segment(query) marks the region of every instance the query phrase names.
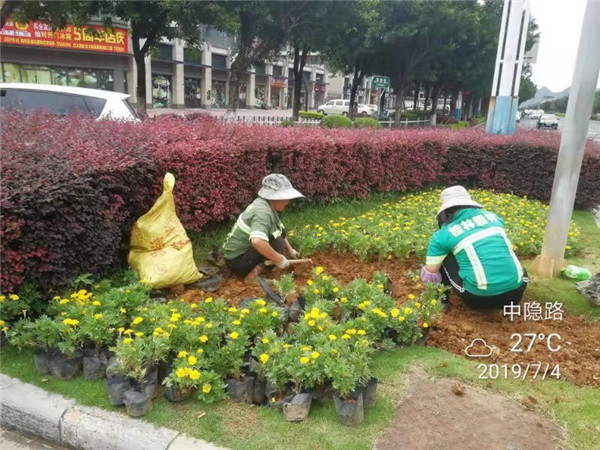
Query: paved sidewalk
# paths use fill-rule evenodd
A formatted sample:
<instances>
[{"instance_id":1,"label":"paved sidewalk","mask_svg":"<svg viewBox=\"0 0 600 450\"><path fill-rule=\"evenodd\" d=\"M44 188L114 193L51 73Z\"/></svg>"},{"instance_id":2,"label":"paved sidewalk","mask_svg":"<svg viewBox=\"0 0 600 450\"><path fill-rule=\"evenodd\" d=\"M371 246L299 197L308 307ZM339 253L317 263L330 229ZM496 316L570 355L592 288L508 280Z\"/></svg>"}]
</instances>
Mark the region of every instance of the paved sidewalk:
<instances>
[{"instance_id":1,"label":"paved sidewalk","mask_svg":"<svg viewBox=\"0 0 600 450\"><path fill-rule=\"evenodd\" d=\"M36 436L13 430L10 430L0 427L0 448L4 450L67 450L67 447L48 441L42 439Z\"/></svg>"},{"instance_id":2,"label":"paved sidewalk","mask_svg":"<svg viewBox=\"0 0 600 450\"><path fill-rule=\"evenodd\" d=\"M50 393L38 387L0 373L0 425L8 429L13 429L39 437L71 448L89 450L220 450L221 448L202 440L192 438L182 433L162 427L157 427L143 421L119 413L107 411L99 408L80 405L73 399L68 399L58 394Z\"/></svg>"}]
</instances>

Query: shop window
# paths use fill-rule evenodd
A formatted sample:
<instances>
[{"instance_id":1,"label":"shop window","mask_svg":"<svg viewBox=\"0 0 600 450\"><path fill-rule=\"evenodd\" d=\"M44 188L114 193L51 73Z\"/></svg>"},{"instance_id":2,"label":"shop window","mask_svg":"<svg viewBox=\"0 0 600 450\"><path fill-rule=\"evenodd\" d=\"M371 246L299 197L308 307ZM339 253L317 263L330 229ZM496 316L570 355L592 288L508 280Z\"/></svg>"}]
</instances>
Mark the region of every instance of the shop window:
<instances>
[{"instance_id":1,"label":"shop window","mask_svg":"<svg viewBox=\"0 0 600 450\"><path fill-rule=\"evenodd\" d=\"M273 76L276 77L282 77L283 75L283 67L281 66L274 65L273 68Z\"/></svg>"},{"instance_id":2,"label":"shop window","mask_svg":"<svg viewBox=\"0 0 600 450\"><path fill-rule=\"evenodd\" d=\"M184 104L186 108L197 108L201 107L202 90L201 89L201 79L197 78L184 78Z\"/></svg>"},{"instance_id":3,"label":"shop window","mask_svg":"<svg viewBox=\"0 0 600 450\"><path fill-rule=\"evenodd\" d=\"M226 81L213 80L211 88L211 106L215 108L222 108L226 107Z\"/></svg>"},{"instance_id":4,"label":"shop window","mask_svg":"<svg viewBox=\"0 0 600 450\"><path fill-rule=\"evenodd\" d=\"M158 44L157 47L157 59L164 60L169 60L167 61L173 60L173 49L172 45L164 44Z\"/></svg>"},{"instance_id":5,"label":"shop window","mask_svg":"<svg viewBox=\"0 0 600 450\"><path fill-rule=\"evenodd\" d=\"M21 81L24 83L51 84L52 84L51 77L51 72L49 68L44 66L25 66L25 65L21 67Z\"/></svg>"},{"instance_id":6,"label":"shop window","mask_svg":"<svg viewBox=\"0 0 600 450\"><path fill-rule=\"evenodd\" d=\"M261 63L254 65L256 75L265 75L265 65L264 63Z\"/></svg>"},{"instance_id":7,"label":"shop window","mask_svg":"<svg viewBox=\"0 0 600 450\"><path fill-rule=\"evenodd\" d=\"M198 49L191 47L189 48L185 48L184 51L184 62L186 63L197 64L201 64L202 62L202 51Z\"/></svg>"},{"instance_id":8,"label":"shop window","mask_svg":"<svg viewBox=\"0 0 600 450\"><path fill-rule=\"evenodd\" d=\"M255 85L255 103L254 107L257 108L265 108L266 106L266 91L265 86L261 85L257 85L256 87Z\"/></svg>"},{"instance_id":9,"label":"shop window","mask_svg":"<svg viewBox=\"0 0 600 450\"><path fill-rule=\"evenodd\" d=\"M226 69L227 65L227 57L224 55L217 54L213 53L212 56L212 67L215 68L219 68Z\"/></svg>"},{"instance_id":10,"label":"shop window","mask_svg":"<svg viewBox=\"0 0 600 450\"><path fill-rule=\"evenodd\" d=\"M3 82L9 83L16 82L20 82L19 66L14 64L8 63L2 63L3 78Z\"/></svg>"},{"instance_id":11,"label":"shop window","mask_svg":"<svg viewBox=\"0 0 600 450\"><path fill-rule=\"evenodd\" d=\"M153 108L168 108L171 103L171 76L167 75L152 75L152 104Z\"/></svg>"}]
</instances>

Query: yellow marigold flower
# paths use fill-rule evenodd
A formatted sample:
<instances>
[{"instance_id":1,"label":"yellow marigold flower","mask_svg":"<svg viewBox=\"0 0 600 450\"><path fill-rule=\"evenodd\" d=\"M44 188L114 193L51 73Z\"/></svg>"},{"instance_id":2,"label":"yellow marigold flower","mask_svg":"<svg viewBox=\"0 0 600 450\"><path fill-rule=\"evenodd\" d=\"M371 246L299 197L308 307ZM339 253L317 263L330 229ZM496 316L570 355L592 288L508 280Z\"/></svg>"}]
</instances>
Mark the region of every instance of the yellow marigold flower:
<instances>
[{"instance_id":1,"label":"yellow marigold flower","mask_svg":"<svg viewBox=\"0 0 600 450\"><path fill-rule=\"evenodd\" d=\"M194 355L188 357L188 363L191 365L193 365L197 363L197 359Z\"/></svg>"},{"instance_id":2,"label":"yellow marigold flower","mask_svg":"<svg viewBox=\"0 0 600 450\"><path fill-rule=\"evenodd\" d=\"M262 340L261 340L263 344L267 344L269 343L269 339L267 338L262 338Z\"/></svg>"},{"instance_id":3,"label":"yellow marigold flower","mask_svg":"<svg viewBox=\"0 0 600 450\"><path fill-rule=\"evenodd\" d=\"M316 325L316 321L311 319L311 320L308 321L308 325L311 326L311 327Z\"/></svg>"},{"instance_id":4,"label":"yellow marigold flower","mask_svg":"<svg viewBox=\"0 0 600 450\"><path fill-rule=\"evenodd\" d=\"M340 299L341 303L345 303L344 304L348 302L348 299L345 297L343 297Z\"/></svg>"},{"instance_id":5,"label":"yellow marigold flower","mask_svg":"<svg viewBox=\"0 0 600 450\"><path fill-rule=\"evenodd\" d=\"M311 357L314 359L318 359L320 355L321 354L317 351L315 351L311 353Z\"/></svg>"},{"instance_id":6,"label":"yellow marigold flower","mask_svg":"<svg viewBox=\"0 0 600 450\"><path fill-rule=\"evenodd\" d=\"M268 310L264 307L261 308L257 311L262 314L266 313L267 311Z\"/></svg>"},{"instance_id":7,"label":"yellow marigold flower","mask_svg":"<svg viewBox=\"0 0 600 450\"><path fill-rule=\"evenodd\" d=\"M130 338L126 338L124 339L123 340L123 344L129 344L134 340Z\"/></svg>"},{"instance_id":8,"label":"yellow marigold flower","mask_svg":"<svg viewBox=\"0 0 600 450\"><path fill-rule=\"evenodd\" d=\"M404 322L405 321L405 317L403 316L401 316L397 319L401 322Z\"/></svg>"},{"instance_id":9,"label":"yellow marigold flower","mask_svg":"<svg viewBox=\"0 0 600 450\"><path fill-rule=\"evenodd\" d=\"M416 308L420 308L421 307L421 303L417 302L415 302L415 306Z\"/></svg>"},{"instance_id":10,"label":"yellow marigold flower","mask_svg":"<svg viewBox=\"0 0 600 450\"><path fill-rule=\"evenodd\" d=\"M235 332L230 333L230 337L235 340L236 339L239 337L239 333L234 331Z\"/></svg>"},{"instance_id":11,"label":"yellow marigold flower","mask_svg":"<svg viewBox=\"0 0 600 450\"><path fill-rule=\"evenodd\" d=\"M339 292L339 288L335 287L334 289L333 287L333 293L338 293Z\"/></svg>"},{"instance_id":12,"label":"yellow marigold flower","mask_svg":"<svg viewBox=\"0 0 600 450\"><path fill-rule=\"evenodd\" d=\"M366 333L366 331L361 329L360 328L357 332L358 335L364 336Z\"/></svg>"},{"instance_id":13,"label":"yellow marigold flower","mask_svg":"<svg viewBox=\"0 0 600 450\"><path fill-rule=\"evenodd\" d=\"M122 333L125 329L123 327L119 327L118 329L117 327L117 331L120 333Z\"/></svg>"},{"instance_id":14,"label":"yellow marigold flower","mask_svg":"<svg viewBox=\"0 0 600 450\"><path fill-rule=\"evenodd\" d=\"M213 298L211 297L209 297L205 299L205 303L211 303L213 300Z\"/></svg>"},{"instance_id":15,"label":"yellow marigold flower","mask_svg":"<svg viewBox=\"0 0 600 450\"><path fill-rule=\"evenodd\" d=\"M405 314L409 315L412 314L413 310L409 307L406 307L404 311L405 313Z\"/></svg>"},{"instance_id":16,"label":"yellow marigold flower","mask_svg":"<svg viewBox=\"0 0 600 450\"><path fill-rule=\"evenodd\" d=\"M412 300L416 297L412 294L409 294L408 297L411 301Z\"/></svg>"},{"instance_id":17,"label":"yellow marigold flower","mask_svg":"<svg viewBox=\"0 0 600 450\"><path fill-rule=\"evenodd\" d=\"M0 319L0 326L4 326L5 325L5 321Z\"/></svg>"},{"instance_id":18,"label":"yellow marigold flower","mask_svg":"<svg viewBox=\"0 0 600 450\"><path fill-rule=\"evenodd\" d=\"M266 364L269 359L269 355L264 353L260 355L259 359L262 364Z\"/></svg>"},{"instance_id":19,"label":"yellow marigold flower","mask_svg":"<svg viewBox=\"0 0 600 450\"><path fill-rule=\"evenodd\" d=\"M364 305L368 307L369 306L371 305L371 301L369 300L365 300L363 303Z\"/></svg>"},{"instance_id":20,"label":"yellow marigold flower","mask_svg":"<svg viewBox=\"0 0 600 450\"><path fill-rule=\"evenodd\" d=\"M246 315L250 313L251 312L247 309L245 308L241 310L241 313Z\"/></svg>"},{"instance_id":21,"label":"yellow marigold flower","mask_svg":"<svg viewBox=\"0 0 600 450\"><path fill-rule=\"evenodd\" d=\"M303 345L302 347L302 351L305 352L310 352L312 349L312 347L308 345Z\"/></svg>"},{"instance_id":22,"label":"yellow marigold flower","mask_svg":"<svg viewBox=\"0 0 600 450\"><path fill-rule=\"evenodd\" d=\"M188 355L187 351L180 351L178 354L178 358L184 358Z\"/></svg>"},{"instance_id":23,"label":"yellow marigold flower","mask_svg":"<svg viewBox=\"0 0 600 450\"><path fill-rule=\"evenodd\" d=\"M197 304L193 303L190 305L191 310L192 308L194 311L197 307Z\"/></svg>"},{"instance_id":24,"label":"yellow marigold flower","mask_svg":"<svg viewBox=\"0 0 600 450\"><path fill-rule=\"evenodd\" d=\"M347 329L346 332L346 334L355 335L357 333L356 329Z\"/></svg>"},{"instance_id":25,"label":"yellow marigold flower","mask_svg":"<svg viewBox=\"0 0 600 450\"><path fill-rule=\"evenodd\" d=\"M241 321L239 320L235 320L231 323L233 323L233 325L240 325L241 323Z\"/></svg>"},{"instance_id":26,"label":"yellow marigold flower","mask_svg":"<svg viewBox=\"0 0 600 450\"><path fill-rule=\"evenodd\" d=\"M59 304L62 305L69 303L69 300L67 299L63 299L61 300L60 300Z\"/></svg>"},{"instance_id":27,"label":"yellow marigold flower","mask_svg":"<svg viewBox=\"0 0 600 450\"><path fill-rule=\"evenodd\" d=\"M429 326L427 322L424 322L422 326L424 327L422 328L428 328L428 326Z\"/></svg>"},{"instance_id":28,"label":"yellow marigold flower","mask_svg":"<svg viewBox=\"0 0 600 450\"><path fill-rule=\"evenodd\" d=\"M278 311L273 311L271 315L273 316L271 317L278 317Z\"/></svg>"},{"instance_id":29,"label":"yellow marigold flower","mask_svg":"<svg viewBox=\"0 0 600 450\"><path fill-rule=\"evenodd\" d=\"M209 323L205 325L206 330L207 329L211 329L213 328L213 324L211 323Z\"/></svg>"},{"instance_id":30,"label":"yellow marigold flower","mask_svg":"<svg viewBox=\"0 0 600 450\"><path fill-rule=\"evenodd\" d=\"M11 294L9 297L11 301L12 300L14 301L19 300L19 296L15 294Z\"/></svg>"},{"instance_id":31,"label":"yellow marigold flower","mask_svg":"<svg viewBox=\"0 0 600 450\"><path fill-rule=\"evenodd\" d=\"M328 337L329 340L332 341L336 340L337 339L336 335L332 334L331 333Z\"/></svg>"},{"instance_id":32,"label":"yellow marigold flower","mask_svg":"<svg viewBox=\"0 0 600 450\"><path fill-rule=\"evenodd\" d=\"M143 318L138 316L139 317L137 317L133 320L132 325L135 325L133 326L140 324L142 321L143 323Z\"/></svg>"},{"instance_id":33,"label":"yellow marigold flower","mask_svg":"<svg viewBox=\"0 0 600 450\"><path fill-rule=\"evenodd\" d=\"M319 266L317 268L316 266L315 272L318 276L319 275L324 271L323 267Z\"/></svg>"},{"instance_id":34,"label":"yellow marigold flower","mask_svg":"<svg viewBox=\"0 0 600 450\"><path fill-rule=\"evenodd\" d=\"M307 285L311 286L313 285L313 281L309 279L308 281L307 279Z\"/></svg>"},{"instance_id":35,"label":"yellow marigold flower","mask_svg":"<svg viewBox=\"0 0 600 450\"><path fill-rule=\"evenodd\" d=\"M233 313L237 312L237 308L234 307L230 307L228 310L229 313Z\"/></svg>"},{"instance_id":36,"label":"yellow marigold flower","mask_svg":"<svg viewBox=\"0 0 600 450\"><path fill-rule=\"evenodd\" d=\"M187 376L188 372L185 368L178 368L176 372L177 377L181 378L185 378Z\"/></svg>"},{"instance_id":37,"label":"yellow marigold flower","mask_svg":"<svg viewBox=\"0 0 600 450\"><path fill-rule=\"evenodd\" d=\"M349 339L350 339L351 336L348 334L344 334L343 336L342 334L342 339L348 340Z\"/></svg>"},{"instance_id":38,"label":"yellow marigold flower","mask_svg":"<svg viewBox=\"0 0 600 450\"><path fill-rule=\"evenodd\" d=\"M390 312L391 316L395 318L399 315L399 310L397 308L393 308Z\"/></svg>"},{"instance_id":39,"label":"yellow marigold flower","mask_svg":"<svg viewBox=\"0 0 600 450\"><path fill-rule=\"evenodd\" d=\"M201 316L197 317L196 320L197 322L201 323L205 322L205 318Z\"/></svg>"},{"instance_id":40,"label":"yellow marigold flower","mask_svg":"<svg viewBox=\"0 0 600 450\"><path fill-rule=\"evenodd\" d=\"M120 311L121 313L125 314L127 312L125 308L121 308Z\"/></svg>"},{"instance_id":41,"label":"yellow marigold flower","mask_svg":"<svg viewBox=\"0 0 600 450\"><path fill-rule=\"evenodd\" d=\"M315 288L314 291L313 289L314 294L318 295L320 292L320 290Z\"/></svg>"},{"instance_id":42,"label":"yellow marigold flower","mask_svg":"<svg viewBox=\"0 0 600 450\"><path fill-rule=\"evenodd\" d=\"M97 300L92 302L93 306L101 306L101 302Z\"/></svg>"},{"instance_id":43,"label":"yellow marigold flower","mask_svg":"<svg viewBox=\"0 0 600 450\"><path fill-rule=\"evenodd\" d=\"M202 343L206 343L207 342L209 338L205 335L203 335L199 337L199 341Z\"/></svg>"},{"instance_id":44,"label":"yellow marigold flower","mask_svg":"<svg viewBox=\"0 0 600 450\"><path fill-rule=\"evenodd\" d=\"M127 335L131 335L133 332L133 330L131 329L126 329L123 333Z\"/></svg>"},{"instance_id":45,"label":"yellow marigold flower","mask_svg":"<svg viewBox=\"0 0 600 450\"><path fill-rule=\"evenodd\" d=\"M94 319L100 319L104 316L100 313L94 315Z\"/></svg>"},{"instance_id":46,"label":"yellow marigold flower","mask_svg":"<svg viewBox=\"0 0 600 450\"><path fill-rule=\"evenodd\" d=\"M0 295L0 302L1 302L5 301L6 297L4 295Z\"/></svg>"},{"instance_id":47,"label":"yellow marigold flower","mask_svg":"<svg viewBox=\"0 0 600 450\"><path fill-rule=\"evenodd\" d=\"M6 326L2 328L1 331L4 332L8 331L9 329L9 327L6 327Z\"/></svg>"},{"instance_id":48,"label":"yellow marigold flower","mask_svg":"<svg viewBox=\"0 0 600 450\"><path fill-rule=\"evenodd\" d=\"M328 280L328 276L324 275L322 277L323 282L324 281Z\"/></svg>"},{"instance_id":49,"label":"yellow marigold flower","mask_svg":"<svg viewBox=\"0 0 600 450\"><path fill-rule=\"evenodd\" d=\"M430 303L433 307L434 306L438 303L437 302L434 298L433 301L432 299Z\"/></svg>"},{"instance_id":50,"label":"yellow marigold flower","mask_svg":"<svg viewBox=\"0 0 600 450\"><path fill-rule=\"evenodd\" d=\"M198 350L197 348L197 353L200 354L202 354L204 351L204 349L200 348Z\"/></svg>"},{"instance_id":51,"label":"yellow marigold flower","mask_svg":"<svg viewBox=\"0 0 600 450\"><path fill-rule=\"evenodd\" d=\"M262 299L257 299L255 303L260 306L265 306L266 304L266 302Z\"/></svg>"},{"instance_id":52,"label":"yellow marigold flower","mask_svg":"<svg viewBox=\"0 0 600 450\"><path fill-rule=\"evenodd\" d=\"M213 387L209 384L204 384L202 387L202 392L206 394L210 393L212 388Z\"/></svg>"},{"instance_id":53,"label":"yellow marigold flower","mask_svg":"<svg viewBox=\"0 0 600 450\"><path fill-rule=\"evenodd\" d=\"M300 360L301 364L306 364L311 360L307 357L301 357Z\"/></svg>"},{"instance_id":54,"label":"yellow marigold flower","mask_svg":"<svg viewBox=\"0 0 600 450\"><path fill-rule=\"evenodd\" d=\"M181 317L180 314L173 314L170 319L170 322L175 322L179 321L180 317Z\"/></svg>"},{"instance_id":55,"label":"yellow marigold flower","mask_svg":"<svg viewBox=\"0 0 600 450\"><path fill-rule=\"evenodd\" d=\"M137 332L135 333L136 337L141 337L145 334L142 332Z\"/></svg>"},{"instance_id":56,"label":"yellow marigold flower","mask_svg":"<svg viewBox=\"0 0 600 450\"><path fill-rule=\"evenodd\" d=\"M59 296L55 296L54 295L53 300L57 301L55 300L59 300L62 298ZM4 296L0 296L3 300L5 298Z\"/></svg>"}]
</instances>

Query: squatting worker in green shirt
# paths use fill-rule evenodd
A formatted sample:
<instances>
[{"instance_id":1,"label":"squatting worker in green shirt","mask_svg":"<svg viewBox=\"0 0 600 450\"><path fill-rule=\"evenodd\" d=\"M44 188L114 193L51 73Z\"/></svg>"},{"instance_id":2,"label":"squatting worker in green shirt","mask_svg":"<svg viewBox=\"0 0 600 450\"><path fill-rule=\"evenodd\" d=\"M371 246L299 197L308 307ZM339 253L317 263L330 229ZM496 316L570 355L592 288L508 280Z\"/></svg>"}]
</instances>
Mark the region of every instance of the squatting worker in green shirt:
<instances>
[{"instance_id":1,"label":"squatting worker in green shirt","mask_svg":"<svg viewBox=\"0 0 600 450\"><path fill-rule=\"evenodd\" d=\"M511 303L516 304L520 302L528 282L527 274L513 251L511 243L506 234L503 220L495 214L482 209L482 205L472 200L464 186L453 186L442 191L441 196L442 205L437 214L439 230L435 232L430 242L427 253L426 264L421 273L422 282L441 282L452 287L464 303L471 307L485 309L496 308L500 309Z\"/></svg>"},{"instance_id":2,"label":"squatting worker in green shirt","mask_svg":"<svg viewBox=\"0 0 600 450\"><path fill-rule=\"evenodd\" d=\"M258 193L258 198L253 201L239 217L223 246L226 265L234 274L245 277L246 283L254 280L265 268L265 261L270 260L281 269L289 267L289 262L284 255L285 251L293 259L298 258L299 253L292 248L286 237L285 228L277 213L282 212L288 204L290 200L304 197L300 192L293 188L288 178L280 174L270 174L263 179L261 188Z\"/></svg>"}]
</instances>

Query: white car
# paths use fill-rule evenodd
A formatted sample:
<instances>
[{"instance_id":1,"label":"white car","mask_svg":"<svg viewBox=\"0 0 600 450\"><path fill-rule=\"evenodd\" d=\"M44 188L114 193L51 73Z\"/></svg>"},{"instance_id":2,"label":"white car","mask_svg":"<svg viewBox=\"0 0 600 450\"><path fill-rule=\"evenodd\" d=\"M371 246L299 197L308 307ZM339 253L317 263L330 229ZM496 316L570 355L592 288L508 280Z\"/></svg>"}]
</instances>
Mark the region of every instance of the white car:
<instances>
[{"instance_id":1,"label":"white car","mask_svg":"<svg viewBox=\"0 0 600 450\"><path fill-rule=\"evenodd\" d=\"M521 118L521 113L522 112L518 111L516 113L516 122L520 122Z\"/></svg>"},{"instance_id":2,"label":"white car","mask_svg":"<svg viewBox=\"0 0 600 450\"><path fill-rule=\"evenodd\" d=\"M540 118L544 113L544 111L542 110L535 110L530 114L530 118L533 119L540 119Z\"/></svg>"},{"instance_id":3,"label":"white car","mask_svg":"<svg viewBox=\"0 0 600 450\"><path fill-rule=\"evenodd\" d=\"M29 112L41 109L53 114L64 115L79 112L91 114L99 120L104 119L132 121L139 121L136 113L127 100L129 95L117 92L93 89L52 85L21 83L0 83L0 107L20 111Z\"/></svg>"},{"instance_id":4,"label":"white car","mask_svg":"<svg viewBox=\"0 0 600 450\"><path fill-rule=\"evenodd\" d=\"M318 112L325 115L342 115L347 116L349 111L350 105L350 100L337 99L339 100L332 100L324 104L318 106L317 109ZM358 115L364 117L376 115L376 108L372 108L367 105L359 104L358 107Z\"/></svg>"},{"instance_id":5,"label":"white car","mask_svg":"<svg viewBox=\"0 0 600 450\"><path fill-rule=\"evenodd\" d=\"M552 114L543 114L539 119L537 124L537 128L539 129L544 128L550 128L556 130L558 129L558 118L556 115Z\"/></svg>"}]
</instances>

